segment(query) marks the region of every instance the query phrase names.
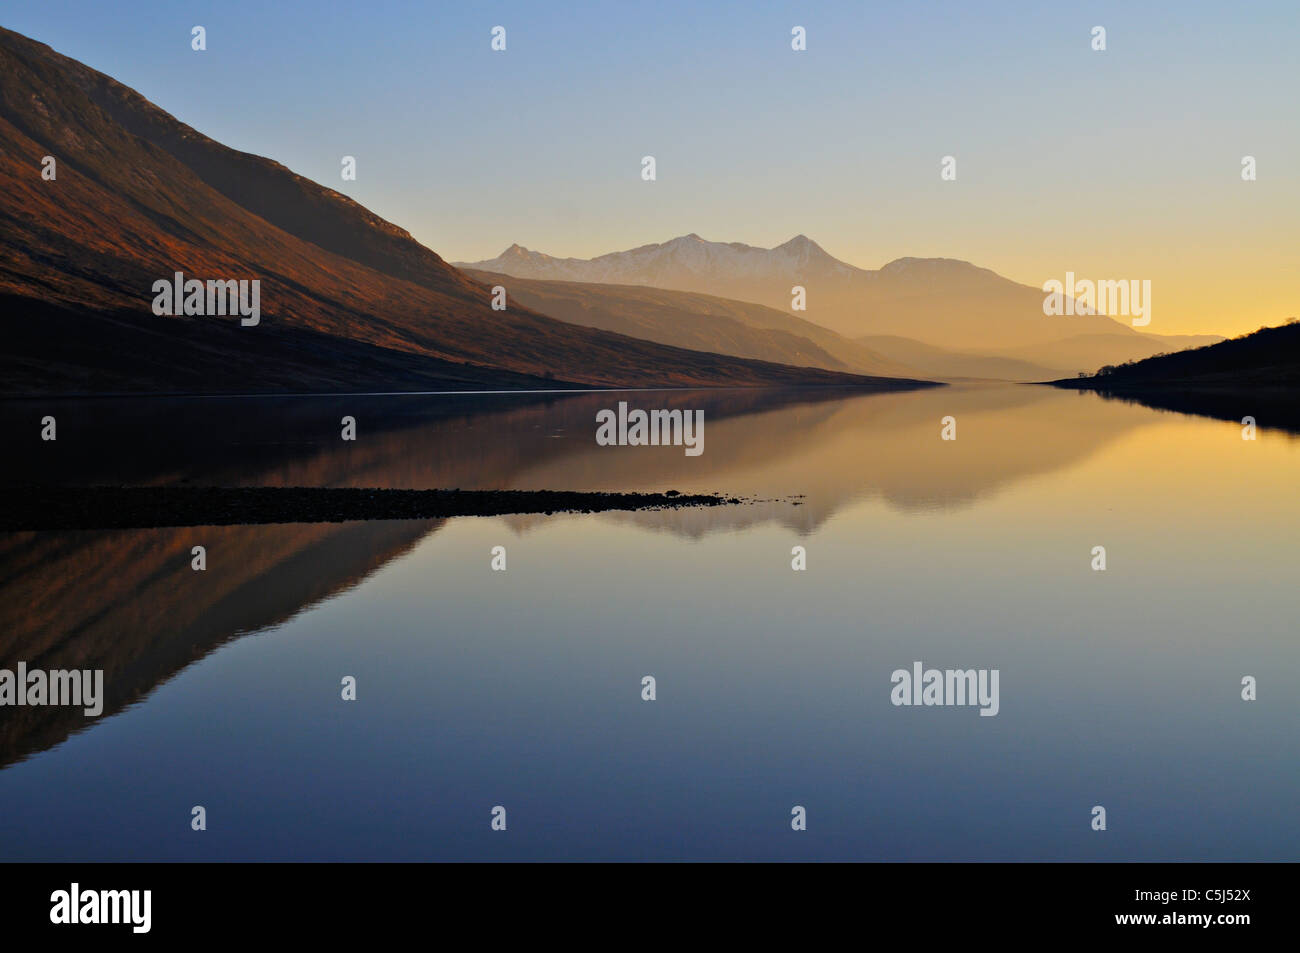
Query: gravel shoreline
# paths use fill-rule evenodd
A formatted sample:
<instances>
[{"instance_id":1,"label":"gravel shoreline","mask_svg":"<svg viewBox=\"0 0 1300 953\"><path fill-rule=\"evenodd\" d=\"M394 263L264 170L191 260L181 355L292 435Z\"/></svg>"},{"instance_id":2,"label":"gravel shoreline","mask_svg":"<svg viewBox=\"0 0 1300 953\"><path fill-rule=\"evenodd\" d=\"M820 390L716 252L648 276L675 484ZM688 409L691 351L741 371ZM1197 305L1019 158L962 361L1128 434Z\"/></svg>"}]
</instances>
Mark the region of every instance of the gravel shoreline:
<instances>
[{"instance_id":1,"label":"gravel shoreline","mask_svg":"<svg viewBox=\"0 0 1300 953\"><path fill-rule=\"evenodd\" d=\"M363 520L419 519L520 514L584 513L734 505L745 501L715 494L647 493L494 490L278 487L11 487L0 493L0 531L85 530L252 524L335 522Z\"/></svg>"}]
</instances>

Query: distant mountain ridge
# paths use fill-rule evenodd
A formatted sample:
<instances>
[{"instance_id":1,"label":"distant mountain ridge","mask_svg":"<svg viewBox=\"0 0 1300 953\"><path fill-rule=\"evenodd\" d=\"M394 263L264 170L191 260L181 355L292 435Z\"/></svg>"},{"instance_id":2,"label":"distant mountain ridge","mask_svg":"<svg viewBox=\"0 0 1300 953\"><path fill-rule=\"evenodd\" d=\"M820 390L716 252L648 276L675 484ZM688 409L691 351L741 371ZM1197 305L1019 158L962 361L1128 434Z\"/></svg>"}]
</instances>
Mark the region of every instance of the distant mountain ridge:
<instances>
[{"instance_id":1,"label":"distant mountain ridge","mask_svg":"<svg viewBox=\"0 0 1300 953\"><path fill-rule=\"evenodd\" d=\"M836 259L802 233L774 248L766 249L737 242L713 242L693 233L670 240L586 259L558 258L514 244L496 258L478 262L456 262L457 267L499 272L520 277L613 284L640 284L712 294L790 311L792 282L804 284L808 292L808 310L802 316L842 334L896 333L927 341L926 328L913 323L890 330L859 325L881 320L881 316L868 314L867 307L892 298L907 298L917 305L926 295L981 294L1031 294L1036 317L1042 319L1043 293L959 259L901 257L874 271L860 268ZM1081 316L1078 326L1119 333L1132 331L1103 315ZM850 291L864 299L846 316L838 303ZM941 346L962 346L965 342L953 339L931 342ZM1045 329L1043 337L1060 336L1056 329Z\"/></svg>"},{"instance_id":2,"label":"distant mountain ridge","mask_svg":"<svg viewBox=\"0 0 1300 953\"><path fill-rule=\"evenodd\" d=\"M1030 356L1005 354L1008 349L1029 349L1083 336L1111 335L1111 348L1132 358L1220 340L1219 336L1166 336L1138 332L1126 322L1100 314L1049 316L1043 313L1044 291L1017 283L969 262L947 258L901 257L873 271L839 261L803 234L769 250L737 242L711 242L694 233L670 240L586 259L558 258L514 244L495 258L456 266L538 280L640 285L699 293L759 304L791 314L792 286L805 286L807 310L796 314L846 337L868 341L872 336L905 338L937 348L1028 361L1043 368L1093 369L1091 349L1075 354L1068 347L1046 364ZM885 354L893 361L905 363L897 354Z\"/></svg>"},{"instance_id":3,"label":"distant mountain ridge","mask_svg":"<svg viewBox=\"0 0 1300 953\"><path fill-rule=\"evenodd\" d=\"M649 244L625 251L605 254L592 259L558 258L513 244L495 259L471 263L457 263L457 267L467 267L547 280L567 280L614 284L647 284L656 276L676 281L687 280L690 274L702 279L745 276L764 278L774 275L785 277L824 273L848 275L862 270L836 260L803 234L773 249L764 249L737 242L725 243L706 241L693 232L663 243Z\"/></svg>"}]
</instances>

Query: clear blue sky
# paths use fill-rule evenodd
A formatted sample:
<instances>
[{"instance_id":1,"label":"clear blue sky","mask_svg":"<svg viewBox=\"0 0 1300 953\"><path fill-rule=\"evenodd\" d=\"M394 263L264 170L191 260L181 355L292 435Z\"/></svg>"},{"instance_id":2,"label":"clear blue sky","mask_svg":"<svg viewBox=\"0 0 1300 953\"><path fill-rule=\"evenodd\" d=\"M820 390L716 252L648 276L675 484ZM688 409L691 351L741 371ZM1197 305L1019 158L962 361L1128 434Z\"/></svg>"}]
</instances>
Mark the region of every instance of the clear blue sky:
<instances>
[{"instance_id":1,"label":"clear blue sky","mask_svg":"<svg viewBox=\"0 0 1300 953\"><path fill-rule=\"evenodd\" d=\"M231 146L262 154L350 195L452 260L491 257L515 241L552 254L585 257L697 231L706 238L770 246L804 232L838 257L867 268L904 255L958 256L1034 285L1065 272L1156 279L1164 331L1241 331L1295 312L1300 242L1300 3L835 2L817 3L518 3L342 2L308 4L60 1L7 5L0 22L117 78L196 128ZM1249 153L1259 160L1259 182L1240 182L1240 160ZM958 181L940 182L939 161L947 153L958 157ZM658 161L658 182L640 181L640 158L649 153ZM340 156L357 156L358 181L340 181ZM1107 28L1107 52L1091 51L1089 30L1099 23ZM207 52L190 50L190 27L207 27ZM790 50L790 29L807 27L808 52ZM490 51L490 29L507 27L507 52Z\"/></svg>"}]
</instances>

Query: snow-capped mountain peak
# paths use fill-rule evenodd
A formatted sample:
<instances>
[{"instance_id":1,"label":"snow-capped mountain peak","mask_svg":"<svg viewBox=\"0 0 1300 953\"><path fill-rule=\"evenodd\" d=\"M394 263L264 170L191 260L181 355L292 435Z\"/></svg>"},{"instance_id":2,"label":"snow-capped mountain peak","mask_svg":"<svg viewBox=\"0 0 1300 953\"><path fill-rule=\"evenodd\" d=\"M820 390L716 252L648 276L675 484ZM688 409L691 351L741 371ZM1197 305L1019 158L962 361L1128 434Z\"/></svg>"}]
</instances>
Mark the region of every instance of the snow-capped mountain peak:
<instances>
[{"instance_id":1,"label":"snow-capped mountain peak","mask_svg":"<svg viewBox=\"0 0 1300 953\"><path fill-rule=\"evenodd\" d=\"M592 259L556 258L514 244L495 259L469 263L458 263L459 266L516 275L522 277L604 283L664 284L666 288L682 281L707 280L728 281L758 278L804 279L827 274L846 275L860 270L830 257L816 242L801 234L774 248L766 249L738 242L726 243L706 240L694 232L664 242L602 255Z\"/></svg>"},{"instance_id":2,"label":"snow-capped mountain peak","mask_svg":"<svg viewBox=\"0 0 1300 953\"><path fill-rule=\"evenodd\" d=\"M1044 320L1042 291L1038 287L1020 284L967 261L950 258L899 257L877 270L861 269L838 260L802 233L772 248L711 241L692 232L670 240L586 259L554 258L514 246L496 259L460 266L519 277L617 285L637 285L699 293L751 302L790 313L796 300L804 303L803 317L848 336L891 335L925 341L943 347L976 348L1014 344L1020 346L1080 334L1134 334L1133 329L1103 315L1075 316L1068 327Z\"/></svg>"}]
</instances>

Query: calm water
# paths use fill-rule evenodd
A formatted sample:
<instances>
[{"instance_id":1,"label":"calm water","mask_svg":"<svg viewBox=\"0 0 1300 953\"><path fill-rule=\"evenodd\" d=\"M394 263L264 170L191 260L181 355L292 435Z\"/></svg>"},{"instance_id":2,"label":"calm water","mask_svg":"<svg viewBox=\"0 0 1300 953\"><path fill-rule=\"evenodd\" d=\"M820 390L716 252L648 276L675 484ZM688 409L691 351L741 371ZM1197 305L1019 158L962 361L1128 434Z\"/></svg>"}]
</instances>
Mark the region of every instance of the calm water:
<instances>
[{"instance_id":1,"label":"calm water","mask_svg":"<svg viewBox=\"0 0 1300 953\"><path fill-rule=\"evenodd\" d=\"M1300 846L1300 652L1295 613L1300 540L1300 439L1265 428L1249 443L1235 424L1041 388L1006 385L869 396L759 392L4 403L0 413L7 453L3 482L244 484L725 491L767 500L750 506L654 513L0 535L0 667L104 668L109 703L98 720L67 709L0 708L0 859L456 859L1295 860ZM594 412L617 402L706 409L705 449L596 447ZM1000 714L981 718L975 708L892 706L890 674L919 660L932 667L1000 669ZM56 444L39 442L39 418L52 412L60 421ZM337 439L342 414L358 418L358 442ZM191 806L207 807L208 831L190 831ZM189 569L192 545L207 546L207 572ZM491 572L489 549L506 546L508 571ZM1242 676L1258 677L1258 701L1240 700ZM791 806L807 807L808 831L790 830ZM357 677L358 701L340 701L342 676ZM1108 831L1090 830L1092 806L1106 806ZM507 808L508 831L489 830L494 805ZM958 440L939 440L944 415L957 417ZM657 678L657 701L640 700L642 675ZM790 570L794 545L807 547L807 572ZM1107 571L1090 569L1095 545L1107 547Z\"/></svg>"}]
</instances>

